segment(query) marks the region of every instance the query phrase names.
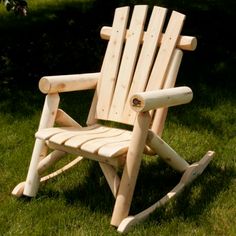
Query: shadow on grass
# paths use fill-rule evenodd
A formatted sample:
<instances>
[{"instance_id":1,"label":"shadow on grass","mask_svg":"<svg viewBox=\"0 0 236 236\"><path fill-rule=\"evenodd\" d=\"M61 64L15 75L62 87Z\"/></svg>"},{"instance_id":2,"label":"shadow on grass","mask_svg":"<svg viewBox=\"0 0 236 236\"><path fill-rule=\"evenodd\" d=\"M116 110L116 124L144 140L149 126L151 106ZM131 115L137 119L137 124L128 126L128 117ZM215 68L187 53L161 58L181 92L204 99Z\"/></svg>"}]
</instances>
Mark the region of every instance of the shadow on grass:
<instances>
[{"instance_id":1,"label":"shadow on grass","mask_svg":"<svg viewBox=\"0 0 236 236\"><path fill-rule=\"evenodd\" d=\"M194 221L198 220L199 216L204 213L206 209L216 201L221 192L227 191L231 183L236 178L236 170L228 166L226 169L219 168L212 163L203 173L203 174L188 186L185 189L177 198L164 206L158 209L150 216L149 220L152 222L158 222L158 224L168 221L172 218L182 218ZM61 198L65 199L68 206L84 206L92 212L94 212L111 215L115 201L105 179L97 163L91 162L86 174L81 176L78 184L74 178L70 179L70 173L66 178L67 178L66 182L75 181L72 188L66 187L57 191L52 187L58 180L51 181L45 184L50 184L51 187L42 186L39 193L36 198L41 198L47 200L47 198ZM168 192L179 182L181 175L171 169L161 161L152 160L150 163L143 162L141 168L136 187L131 209L130 214L136 214L148 207L164 196Z\"/></svg>"}]
</instances>

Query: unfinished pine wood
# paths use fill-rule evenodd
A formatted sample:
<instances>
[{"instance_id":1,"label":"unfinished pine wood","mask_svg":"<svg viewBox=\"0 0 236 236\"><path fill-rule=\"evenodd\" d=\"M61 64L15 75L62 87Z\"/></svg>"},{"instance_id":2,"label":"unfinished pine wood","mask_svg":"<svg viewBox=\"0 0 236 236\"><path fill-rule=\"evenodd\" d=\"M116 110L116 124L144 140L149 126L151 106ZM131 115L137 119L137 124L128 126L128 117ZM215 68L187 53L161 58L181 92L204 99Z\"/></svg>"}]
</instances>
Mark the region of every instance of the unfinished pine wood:
<instances>
[{"instance_id":1,"label":"unfinished pine wood","mask_svg":"<svg viewBox=\"0 0 236 236\"><path fill-rule=\"evenodd\" d=\"M97 82L100 77L100 73L90 73L88 74L80 74L68 75L48 76L42 77L40 81L39 82L39 88L42 93L56 93L74 91L92 89L94 89L97 84Z\"/></svg>"},{"instance_id":2,"label":"unfinished pine wood","mask_svg":"<svg viewBox=\"0 0 236 236\"><path fill-rule=\"evenodd\" d=\"M132 83L122 116L122 122L130 124L134 124L134 120L136 116L136 114L130 106L129 100L132 95L137 92L144 92L150 73L154 59L156 55L158 43L157 43L160 37L164 23L166 15L167 9L159 7L154 7L152 13L144 39L138 62L134 74Z\"/></svg>"},{"instance_id":3,"label":"unfinished pine wood","mask_svg":"<svg viewBox=\"0 0 236 236\"><path fill-rule=\"evenodd\" d=\"M101 154L87 152L77 148L73 148L68 146L63 145L59 145L49 141L47 141L47 144L49 148L61 151L72 154L80 156L85 157L92 160L108 164L115 167L120 167L124 165L124 163L125 159L123 155L116 156L114 157L105 156L99 155Z\"/></svg>"},{"instance_id":4,"label":"unfinished pine wood","mask_svg":"<svg viewBox=\"0 0 236 236\"><path fill-rule=\"evenodd\" d=\"M197 45L197 41L196 37L181 35L180 35L179 39L178 39L176 47L183 50L193 51L196 49ZM112 27L107 26L103 26L101 29L100 34L102 39L107 40L109 40L111 35ZM162 32L160 39L158 40L158 44L159 46L162 42L164 34ZM144 32L144 36L143 36L142 40L143 42L146 36L146 32ZM127 30L126 33L126 40L129 34L129 30Z\"/></svg>"},{"instance_id":5,"label":"unfinished pine wood","mask_svg":"<svg viewBox=\"0 0 236 236\"><path fill-rule=\"evenodd\" d=\"M192 91L189 87L183 86L184 87L180 87L172 88L146 92L138 93L131 97L131 107L137 112L143 112L153 110L162 107L166 107L175 106L188 103L191 101L193 96Z\"/></svg>"},{"instance_id":6,"label":"unfinished pine wood","mask_svg":"<svg viewBox=\"0 0 236 236\"><path fill-rule=\"evenodd\" d=\"M128 150L126 163L124 168L117 196L115 204L111 221L111 225L118 226L124 218L128 216L129 211L131 203L136 182L141 162L142 154L144 150L149 126L151 121L151 118L148 112L146 113L139 113L139 114L135 123L133 132L130 145Z\"/></svg>"},{"instance_id":7,"label":"unfinished pine wood","mask_svg":"<svg viewBox=\"0 0 236 236\"><path fill-rule=\"evenodd\" d=\"M120 179L115 168L114 167L107 164L103 163L100 162L99 164L104 174L110 188L112 192L114 197L116 198L118 190L120 183Z\"/></svg>"},{"instance_id":8,"label":"unfinished pine wood","mask_svg":"<svg viewBox=\"0 0 236 236\"><path fill-rule=\"evenodd\" d=\"M127 39L122 57L120 68L113 97L111 106L108 118L110 120L116 121L120 121L123 114L123 111L130 87L139 51L139 47L141 43L141 38L143 34L143 30L145 22L147 11L147 6L143 5L135 6L131 19L131 22L129 27L130 33Z\"/></svg>"},{"instance_id":9,"label":"unfinished pine wood","mask_svg":"<svg viewBox=\"0 0 236 236\"><path fill-rule=\"evenodd\" d=\"M36 195L39 186L40 180L37 168L40 160L46 156L46 149L45 142L42 140L36 139L31 159L29 170L27 176L25 185L24 190L24 195L32 197ZM54 124L58 106L59 104L59 95L57 94L49 94L51 95L47 95L45 101L44 106L41 117L39 126L39 130L45 128L51 127Z\"/></svg>"},{"instance_id":10,"label":"unfinished pine wood","mask_svg":"<svg viewBox=\"0 0 236 236\"><path fill-rule=\"evenodd\" d=\"M93 153L98 152L99 149L108 144L114 144L114 146L119 144L121 142L126 141L130 141L131 137L131 133L127 131L124 131L120 134L115 136L109 137L100 138L91 140L81 145L80 149L86 151L91 152Z\"/></svg>"},{"instance_id":11,"label":"unfinished pine wood","mask_svg":"<svg viewBox=\"0 0 236 236\"><path fill-rule=\"evenodd\" d=\"M69 163L63 167L47 175L40 178L40 183L46 182L47 181L67 171L73 167L77 164L84 158L79 156ZM23 194L24 188L25 186L25 182L21 182L13 189L12 194L13 195L16 197L21 197Z\"/></svg>"},{"instance_id":12,"label":"unfinished pine wood","mask_svg":"<svg viewBox=\"0 0 236 236\"><path fill-rule=\"evenodd\" d=\"M169 165L174 169L180 172L184 172L187 168L189 165L184 159L163 140L158 136L150 130L149 130L148 134L147 141L148 146L158 154L160 158L161 158Z\"/></svg>"},{"instance_id":13,"label":"unfinished pine wood","mask_svg":"<svg viewBox=\"0 0 236 236\"><path fill-rule=\"evenodd\" d=\"M175 81L176 83L177 76L181 62L183 54L183 53L181 50L177 49L175 49L171 60L169 68L164 84L163 89L171 88L175 86ZM166 107L164 108L160 108L155 111L155 114L153 120L151 129L158 135L159 135L161 138L164 127L164 124L167 116L168 108Z\"/></svg>"},{"instance_id":14,"label":"unfinished pine wood","mask_svg":"<svg viewBox=\"0 0 236 236\"><path fill-rule=\"evenodd\" d=\"M115 87L116 81L117 76L120 63L120 59L123 47L124 40L127 23L128 19L129 7L123 7L115 9L115 13L112 27L112 31L105 55L102 67L101 72L102 81L100 81L97 87L96 92L98 96L97 106L96 113L96 118L101 119L107 119Z\"/></svg>"},{"instance_id":15,"label":"unfinished pine wood","mask_svg":"<svg viewBox=\"0 0 236 236\"><path fill-rule=\"evenodd\" d=\"M55 121L57 125L63 126L66 127L64 126L69 126L81 128L82 126L72 118L65 112L61 109L58 109L57 112L56 119Z\"/></svg>"},{"instance_id":16,"label":"unfinished pine wood","mask_svg":"<svg viewBox=\"0 0 236 236\"><path fill-rule=\"evenodd\" d=\"M183 24L185 17L186 16L177 12L173 11L172 13L166 29L162 44L161 45L159 50L158 55L155 61L146 90L147 91L153 90L160 89L163 87L164 81L165 78L167 73L169 64L178 40Z\"/></svg>"},{"instance_id":17,"label":"unfinished pine wood","mask_svg":"<svg viewBox=\"0 0 236 236\"><path fill-rule=\"evenodd\" d=\"M43 172L45 172L48 168L54 164L59 160L65 155L65 152L62 152L60 151L55 150L49 154L39 162L37 169L38 170L38 174L41 176Z\"/></svg>"},{"instance_id":18,"label":"unfinished pine wood","mask_svg":"<svg viewBox=\"0 0 236 236\"><path fill-rule=\"evenodd\" d=\"M184 188L197 178L200 174L201 175L204 170L213 158L215 153L212 151L208 151L206 154L200 161L193 164L188 167L182 176L179 183L169 192L163 197L158 201L143 211L133 216L130 216L124 219L121 223L118 228L118 232L123 233L127 233L130 229L131 227L144 220L152 213L158 208L164 205L168 202L173 199L184 190Z\"/></svg>"},{"instance_id":19,"label":"unfinished pine wood","mask_svg":"<svg viewBox=\"0 0 236 236\"><path fill-rule=\"evenodd\" d=\"M66 141L64 145L70 147L74 148L78 148L83 144L91 140L102 138L111 137L109 138L117 137L115 136L119 135L124 132L124 131L117 129L108 129L107 131L99 133L93 133L89 134L89 133L81 135L78 135L71 138Z\"/></svg>"},{"instance_id":20,"label":"unfinished pine wood","mask_svg":"<svg viewBox=\"0 0 236 236\"><path fill-rule=\"evenodd\" d=\"M182 57L182 50L195 50L197 43L196 38L180 35L185 16L180 13L173 11L168 22L165 22L167 9L160 7L153 7L150 19L146 23L147 6L141 5L134 7L133 12L129 18L129 7L121 7L116 9L112 26L102 28L101 33L103 38L109 39L103 63L101 68L101 72L73 75L45 76L40 81L39 86L42 92L47 94L38 130L35 135L36 140L26 181L18 184L11 193L17 196L35 196L40 182L44 182L70 169L85 158L99 162L101 169L116 200L111 220L111 225L117 226L119 232L125 232L133 225L143 220L157 208L164 204L181 192L184 187L202 173L213 157L214 152L208 152L201 161L191 165L163 140L157 134L161 135L163 129L168 107L186 103L192 99L192 90L187 87L174 88L175 83ZM179 184L162 198L150 207L134 216L128 216L139 171L142 157L146 153L159 156L170 166L183 174ZM58 109L59 101L59 92L65 92L96 88L87 120L87 127L83 127L62 110ZM42 174L61 159L67 153L77 155L77 158L63 167L50 174L40 178ZM107 124L114 122L101 122L100 120L114 121L130 125L127 131L123 128L114 128L109 125L100 125L100 123ZM55 122L62 127L53 127ZM121 180L118 173L123 170ZM47 155L47 148L53 151Z\"/></svg>"},{"instance_id":21,"label":"unfinished pine wood","mask_svg":"<svg viewBox=\"0 0 236 236\"><path fill-rule=\"evenodd\" d=\"M104 131L109 129L110 128L99 126L101 125L95 124L97 125L80 128L74 127L55 127L38 130L35 135L37 139L38 138L44 140L46 140L55 135L66 132L81 132L85 131L88 132L88 131L93 133L95 132L99 132Z\"/></svg>"}]
</instances>

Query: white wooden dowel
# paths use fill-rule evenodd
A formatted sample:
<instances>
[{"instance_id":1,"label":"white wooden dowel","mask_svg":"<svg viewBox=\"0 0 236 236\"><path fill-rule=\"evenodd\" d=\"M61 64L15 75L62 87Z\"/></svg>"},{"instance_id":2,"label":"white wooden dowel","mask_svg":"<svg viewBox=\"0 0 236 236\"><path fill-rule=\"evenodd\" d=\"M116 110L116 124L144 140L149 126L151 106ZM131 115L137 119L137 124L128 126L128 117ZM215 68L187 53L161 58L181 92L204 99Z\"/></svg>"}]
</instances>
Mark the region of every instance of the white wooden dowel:
<instances>
[{"instance_id":1,"label":"white wooden dowel","mask_svg":"<svg viewBox=\"0 0 236 236\"><path fill-rule=\"evenodd\" d=\"M180 36L178 41L177 42L177 47L184 50L194 51L196 49L197 45L197 41L196 37L188 36ZM102 39L109 40L111 35L112 27L106 26L105 26L101 28L100 34ZM160 38L159 45L161 44L164 34L162 34L162 36ZM128 29L126 33L126 37L127 39L130 33ZM146 32L145 31L143 38L144 40L145 36Z\"/></svg>"}]
</instances>

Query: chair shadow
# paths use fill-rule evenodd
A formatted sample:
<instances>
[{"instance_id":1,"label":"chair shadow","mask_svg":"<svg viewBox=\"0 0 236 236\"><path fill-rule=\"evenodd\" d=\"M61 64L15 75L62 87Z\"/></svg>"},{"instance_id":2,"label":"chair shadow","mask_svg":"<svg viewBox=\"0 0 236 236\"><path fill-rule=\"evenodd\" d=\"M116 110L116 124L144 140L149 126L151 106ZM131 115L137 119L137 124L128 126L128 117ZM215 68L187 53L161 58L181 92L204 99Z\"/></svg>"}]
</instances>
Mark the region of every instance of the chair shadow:
<instances>
[{"instance_id":1,"label":"chair shadow","mask_svg":"<svg viewBox=\"0 0 236 236\"><path fill-rule=\"evenodd\" d=\"M194 221L204 212L206 207L213 203L220 193L226 190L229 186L232 180L235 179L236 172L233 168L221 169L212 163L206 169L201 176L188 186L184 190L178 197L155 211L149 218L150 222L160 222L164 220L169 220L174 217L188 218ZM41 188L37 197L41 198L42 196L56 198L64 198L68 206L84 206L92 212L96 212L111 215L115 200L111 192L98 164L90 160L86 175L79 183L73 182L68 189L62 189L58 192L52 188ZM142 163L131 207L130 213L131 215L136 214L145 209L159 200L173 188L179 181L182 175L173 170L160 160L153 160ZM64 178L69 178L65 181L70 181L70 174ZM54 179L54 183L59 180ZM76 181L74 177L72 181Z\"/></svg>"}]
</instances>

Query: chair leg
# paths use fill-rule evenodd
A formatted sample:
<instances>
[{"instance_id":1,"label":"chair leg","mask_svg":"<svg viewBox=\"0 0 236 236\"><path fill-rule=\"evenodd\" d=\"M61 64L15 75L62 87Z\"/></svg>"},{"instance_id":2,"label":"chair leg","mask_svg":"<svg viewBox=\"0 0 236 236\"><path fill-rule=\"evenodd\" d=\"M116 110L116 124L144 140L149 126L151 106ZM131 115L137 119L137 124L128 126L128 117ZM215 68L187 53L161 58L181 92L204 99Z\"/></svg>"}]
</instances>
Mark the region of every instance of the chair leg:
<instances>
[{"instance_id":1,"label":"chair leg","mask_svg":"<svg viewBox=\"0 0 236 236\"><path fill-rule=\"evenodd\" d=\"M148 130L150 124L151 118L148 112L143 113L139 113L136 120L129 149L127 154L126 163L123 172L115 204L111 221L111 225L118 226L123 219L128 216L129 211L133 195L138 174L141 162L141 160L146 141Z\"/></svg>"},{"instance_id":2,"label":"chair leg","mask_svg":"<svg viewBox=\"0 0 236 236\"><path fill-rule=\"evenodd\" d=\"M42 140L36 139L31 159L30 166L28 171L27 178L25 183L24 190L23 194L30 197L34 197L37 193L40 181L40 179L38 171L38 165L41 159L42 159L46 156L47 152L47 148L44 141ZM60 99L58 94L48 94L45 99L44 105L39 125L39 129L48 128L53 126L54 125L58 107Z\"/></svg>"},{"instance_id":3,"label":"chair leg","mask_svg":"<svg viewBox=\"0 0 236 236\"><path fill-rule=\"evenodd\" d=\"M37 193L39 187L40 179L38 172L38 165L42 156L43 158L45 155L45 149L47 149L44 141L37 139L36 139L30 164L26 180L23 194L30 197L34 197Z\"/></svg>"}]
</instances>

